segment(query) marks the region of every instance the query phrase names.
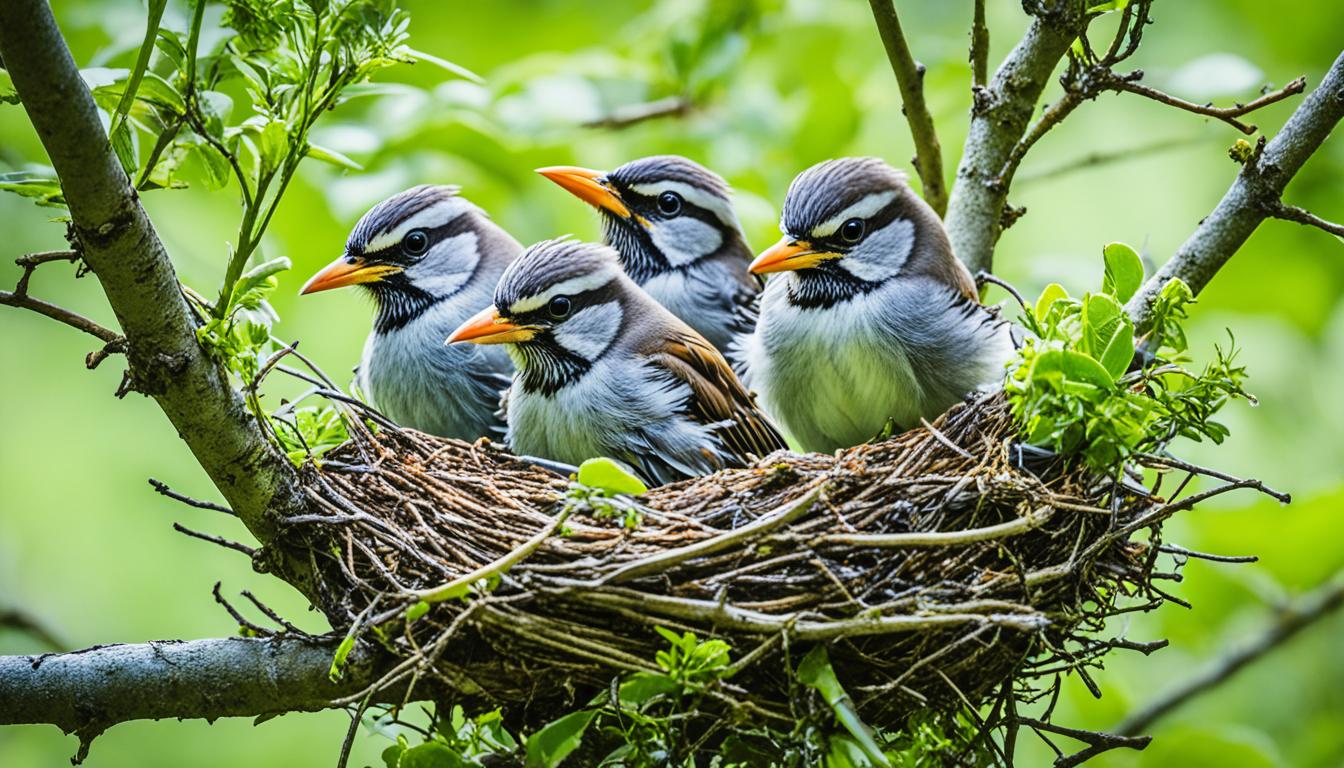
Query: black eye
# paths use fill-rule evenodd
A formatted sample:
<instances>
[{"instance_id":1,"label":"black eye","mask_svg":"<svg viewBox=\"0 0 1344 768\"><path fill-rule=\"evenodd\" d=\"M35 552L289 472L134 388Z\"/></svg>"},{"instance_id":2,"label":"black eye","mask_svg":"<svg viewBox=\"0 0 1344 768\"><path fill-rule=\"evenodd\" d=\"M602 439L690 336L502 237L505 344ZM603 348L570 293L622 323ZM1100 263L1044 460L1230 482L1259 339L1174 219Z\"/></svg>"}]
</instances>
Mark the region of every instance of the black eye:
<instances>
[{"instance_id":1,"label":"black eye","mask_svg":"<svg viewBox=\"0 0 1344 768\"><path fill-rule=\"evenodd\" d=\"M657 205L659 212L666 216L674 216L681 212L682 204L682 197L675 192L667 191L660 194L657 199Z\"/></svg>"},{"instance_id":2,"label":"black eye","mask_svg":"<svg viewBox=\"0 0 1344 768\"><path fill-rule=\"evenodd\" d=\"M402 241L402 247L405 253L412 256L419 256L424 254L428 250L430 242L428 234L424 231L420 229L415 229L406 234Z\"/></svg>"},{"instance_id":3,"label":"black eye","mask_svg":"<svg viewBox=\"0 0 1344 768\"><path fill-rule=\"evenodd\" d=\"M857 243L864 236L866 229L864 221L858 218L850 219L843 223L839 231L841 239L848 243Z\"/></svg>"},{"instance_id":4,"label":"black eye","mask_svg":"<svg viewBox=\"0 0 1344 768\"><path fill-rule=\"evenodd\" d=\"M556 296L551 299L548 306L548 310L552 318L559 319L567 317L571 310L571 300L565 296Z\"/></svg>"}]
</instances>

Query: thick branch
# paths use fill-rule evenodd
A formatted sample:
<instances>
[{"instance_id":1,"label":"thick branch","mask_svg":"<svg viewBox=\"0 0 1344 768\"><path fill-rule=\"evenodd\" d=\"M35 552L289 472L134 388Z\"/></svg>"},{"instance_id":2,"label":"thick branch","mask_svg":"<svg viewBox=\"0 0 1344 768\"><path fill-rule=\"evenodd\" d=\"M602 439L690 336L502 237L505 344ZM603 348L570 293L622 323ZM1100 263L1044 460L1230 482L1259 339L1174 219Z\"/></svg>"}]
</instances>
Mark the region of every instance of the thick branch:
<instances>
[{"instance_id":1,"label":"thick branch","mask_svg":"<svg viewBox=\"0 0 1344 768\"><path fill-rule=\"evenodd\" d=\"M332 700L366 686L374 678L372 666L352 656L339 683L332 683L328 676L339 638L316 640L280 636L264 639L232 638L98 646L75 652L34 656L0 656L0 725L49 723L79 735L84 745L112 725L138 719L248 717L328 708Z\"/></svg>"},{"instance_id":2,"label":"thick branch","mask_svg":"<svg viewBox=\"0 0 1344 768\"><path fill-rule=\"evenodd\" d=\"M1344 53L1340 54L1316 89L1304 99L1278 134L1245 163L1237 178L1212 213L1208 215L1175 254L1128 304L1127 310L1141 332L1148 330L1154 298L1172 277L1183 279L1197 295L1275 207L1288 183L1344 116Z\"/></svg>"},{"instance_id":3,"label":"thick branch","mask_svg":"<svg viewBox=\"0 0 1344 768\"><path fill-rule=\"evenodd\" d=\"M923 85L925 67L914 60L904 36L894 5L894 0L870 0L872 11L903 100L903 108L916 148L914 163L922 183L925 200L942 216L946 211L948 203L946 186L943 177L943 165L941 149L932 118L924 98Z\"/></svg>"},{"instance_id":4,"label":"thick branch","mask_svg":"<svg viewBox=\"0 0 1344 768\"><path fill-rule=\"evenodd\" d=\"M1305 628L1330 615L1344 604L1344 572L1324 585L1303 596L1284 610L1264 633L1252 642L1222 657L1201 673L1189 679L1121 722L1115 732L1133 737L1145 731L1155 722L1192 699L1236 675L1240 670L1278 648Z\"/></svg>"},{"instance_id":5,"label":"thick branch","mask_svg":"<svg viewBox=\"0 0 1344 768\"><path fill-rule=\"evenodd\" d=\"M85 262L98 277L127 340L127 354L136 389L154 398L232 507L261 541L271 540L276 517L304 510L291 467L271 451L222 369L207 358L196 341L194 321L181 292L172 264L107 140L95 104L80 75L46 2L39 0L7 0L0 4L0 51L21 100L59 176ZM272 563L308 593L305 567L297 564Z\"/></svg>"},{"instance_id":6,"label":"thick branch","mask_svg":"<svg viewBox=\"0 0 1344 768\"><path fill-rule=\"evenodd\" d=\"M956 254L974 272L991 271L993 250L1001 231L1001 219L1007 196L1007 186L998 183L999 172L1026 130L1041 94L1055 68L1077 36L1076 26L1062 11L1037 15L1022 39L1006 58L987 87L976 89L971 121L946 218L948 232Z\"/></svg>"}]
</instances>

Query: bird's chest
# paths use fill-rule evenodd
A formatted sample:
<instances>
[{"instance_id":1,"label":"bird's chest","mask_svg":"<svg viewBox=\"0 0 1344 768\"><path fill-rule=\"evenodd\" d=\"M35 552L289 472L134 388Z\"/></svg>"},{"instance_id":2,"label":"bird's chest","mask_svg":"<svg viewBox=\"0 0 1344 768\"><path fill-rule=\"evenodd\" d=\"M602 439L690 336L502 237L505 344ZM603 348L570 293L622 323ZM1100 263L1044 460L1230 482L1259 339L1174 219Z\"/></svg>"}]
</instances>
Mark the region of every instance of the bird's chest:
<instances>
[{"instance_id":1,"label":"bird's chest","mask_svg":"<svg viewBox=\"0 0 1344 768\"><path fill-rule=\"evenodd\" d=\"M455 326L426 318L390 332L372 334L366 343L359 378L361 386L375 406L399 424L435 434L469 440L487 434L498 399L498 391L491 384L492 374L508 370L508 361L500 350L465 345L447 346L442 342Z\"/></svg>"},{"instance_id":2,"label":"bird's chest","mask_svg":"<svg viewBox=\"0 0 1344 768\"><path fill-rule=\"evenodd\" d=\"M829 451L866 441L882 430L889 419L906 426L919 419L921 392L905 345L876 323L860 301L819 309L802 309L789 305L765 308L759 321L748 364L751 385L758 390L768 409L805 450Z\"/></svg>"}]
</instances>

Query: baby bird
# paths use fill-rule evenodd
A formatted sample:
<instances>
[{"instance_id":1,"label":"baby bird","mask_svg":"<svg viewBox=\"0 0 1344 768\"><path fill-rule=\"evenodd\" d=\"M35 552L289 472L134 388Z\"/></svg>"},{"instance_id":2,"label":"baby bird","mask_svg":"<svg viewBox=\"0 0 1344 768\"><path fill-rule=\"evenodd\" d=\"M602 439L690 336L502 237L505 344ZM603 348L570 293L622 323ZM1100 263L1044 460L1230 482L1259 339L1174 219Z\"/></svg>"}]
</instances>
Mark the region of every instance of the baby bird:
<instances>
[{"instance_id":1,"label":"baby bird","mask_svg":"<svg viewBox=\"0 0 1344 768\"><path fill-rule=\"evenodd\" d=\"M924 418L932 419L974 389L1000 381L1013 348L1009 325L979 303L974 281L965 266L955 258L942 223L932 209L909 188L903 174L877 158L845 158L817 164L793 179L780 217L784 238L759 256L750 266L753 273L782 273L766 283L759 322L745 343L746 383L759 393L763 406L804 450L830 452L875 438L890 419L898 429L908 429Z\"/></svg>"},{"instance_id":2,"label":"baby bird","mask_svg":"<svg viewBox=\"0 0 1344 768\"><path fill-rule=\"evenodd\" d=\"M752 330L756 315L755 300L762 284L746 270L753 255L744 238L725 183L719 176L683 156L651 156L630 162L609 173L570 166L545 167L537 171L599 210L606 244L616 249L625 272L652 297L725 353L736 337Z\"/></svg>"},{"instance_id":3,"label":"baby bird","mask_svg":"<svg viewBox=\"0 0 1344 768\"><path fill-rule=\"evenodd\" d=\"M537 242L505 271L496 289L493 304L454 330L448 343L505 344L517 370L507 400L508 443L514 452L572 464L603 455L627 463L649 483L658 484L748 463L786 445L777 430L757 408L721 355L701 336L652 299L621 270L616 253L609 247L563 239Z\"/></svg>"},{"instance_id":4,"label":"baby bird","mask_svg":"<svg viewBox=\"0 0 1344 768\"><path fill-rule=\"evenodd\" d=\"M502 390L509 386L511 365L506 354L494 348L445 347L442 339L490 298L501 274L523 247L453 186L416 186L379 203L361 218L348 239L344 255L313 276L300 291L304 294L357 284L370 291L377 309L357 373L358 385L375 407L397 423L432 434L471 441L503 429L497 414Z\"/></svg>"}]
</instances>

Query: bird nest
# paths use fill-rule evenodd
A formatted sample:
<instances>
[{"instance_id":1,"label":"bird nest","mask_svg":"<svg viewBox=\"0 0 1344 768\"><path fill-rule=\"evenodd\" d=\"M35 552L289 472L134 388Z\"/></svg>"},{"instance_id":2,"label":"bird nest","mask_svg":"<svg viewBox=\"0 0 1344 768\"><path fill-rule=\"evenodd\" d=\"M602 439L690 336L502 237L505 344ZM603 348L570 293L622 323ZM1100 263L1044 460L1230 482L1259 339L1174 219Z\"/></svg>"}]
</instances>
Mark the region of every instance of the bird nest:
<instances>
[{"instance_id":1,"label":"bird nest","mask_svg":"<svg viewBox=\"0 0 1344 768\"><path fill-rule=\"evenodd\" d=\"M794 670L805 651L826 642L832 666L868 724L898 729L916 709L972 711L991 701L1024 698L1064 671L1086 672L1105 651L1138 644L1101 638L1105 620L1118 612L1155 607L1169 598L1154 585L1193 553L1161 543L1162 521L1214 493L1255 484L1219 475L1214 487L1172 503L1157 494L1171 469L1189 478L1202 470L1171 458L1144 457L1118 478L1099 477L1078 465L1020 445L1002 395L983 395L955 407L932 424L829 456L778 452L750 466L656 488L637 499L599 496L484 441L471 445L390 426L367 429L368 412L352 420L352 440L300 473L316 513L288 520L280 543L308 550L320 574L320 606L332 623L393 657L387 674L351 702L379 689L432 684L455 701L501 708L517 723L541 723L631 671L656 670L654 654L665 645L655 627L722 639L732 646L732 674L714 686L703 705L723 716L792 727L803 705Z\"/></svg>"}]
</instances>

